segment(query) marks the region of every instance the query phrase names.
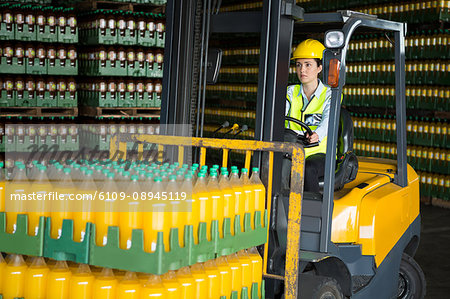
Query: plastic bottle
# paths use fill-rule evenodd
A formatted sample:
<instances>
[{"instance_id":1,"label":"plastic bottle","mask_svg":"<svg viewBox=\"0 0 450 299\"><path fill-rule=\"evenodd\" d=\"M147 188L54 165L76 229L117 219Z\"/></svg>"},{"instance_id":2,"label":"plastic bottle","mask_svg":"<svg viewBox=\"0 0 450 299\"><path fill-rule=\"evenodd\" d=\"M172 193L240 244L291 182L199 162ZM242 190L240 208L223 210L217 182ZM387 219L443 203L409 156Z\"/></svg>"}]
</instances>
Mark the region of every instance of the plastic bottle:
<instances>
[{"instance_id":1,"label":"plastic bottle","mask_svg":"<svg viewBox=\"0 0 450 299\"><path fill-rule=\"evenodd\" d=\"M0 294L4 293L3 292L4 276L4 269L6 268L7 264L3 257L3 256L0 252Z\"/></svg>"},{"instance_id":2,"label":"plastic bottle","mask_svg":"<svg viewBox=\"0 0 450 299\"><path fill-rule=\"evenodd\" d=\"M93 290L92 289L94 281L94 277L91 272L90 267L86 264L79 264L78 268L72 276L70 280L70 288L69 299L77 299L81 298L86 299L92 299Z\"/></svg>"},{"instance_id":3,"label":"plastic bottle","mask_svg":"<svg viewBox=\"0 0 450 299\"><path fill-rule=\"evenodd\" d=\"M167 210L165 213L165 217L167 217L167 227L164 231L164 235L169 234L169 235L165 236L169 244L169 239L170 233L171 228L178 228L178 240L176 240L179 244L180 236L182 239L184 228L185 223L186 225L186 214L182 212L186 211L186 204L182 199L180 186L176 175L170 175L166 190L169 201L167 206ZM167 246L165 250L170 250Z\"/></svg>"},{"instance_id":4,"label":"plastic bottle","mask_svg":"<svg viewBox=\"0 0 450 299\"><path fill-rule=\"evenodd\" d=\"M93 223L95 218L95 215L93 205L96 203L93 201L97 188L95 183L94 183L92 170L86 170L83 177L83 181L80 185L78 193L78 196L83 196L83 200L76 202L77 206L74 208L78 211L73 212L74 220L74 240L78 242L83 241L85 235L86 223L90 222ZM89 200L90 197L92 200Z\"/></svg>"},{"instance_id":5,"label":"plastic bottle","mask_svg":"<svg viewBox=\"0 0 450 299\"><path fill-rule=\"evenodd\" d=\"M193 298L195 295L194 284L195 286L195 281L194 277L193 277L189 267L184 267L176 271L176 277L179 283L180 294L180 298Z\"/></svg>"},{"instance_id":6,"label":"plastic bottle","mask_svg":"<svg viewBox=\"0 0 450 299\"><path fill-rule=\"evenodd\" d=\"M212 201L209 193L207 188L205 174L203 173L199 173L197 181L193 189L193 199L198 203L194 206L199 209L192 212L198 213L200 222L206 222L207 239L211 241L211 234L212 208ZM199 233L195 229L194 231L194 235Z\"/></svg>"},{"instance_id":7,"label":"plastic bottle","mask_svg":"<svg viewBox=\"0 0 450 299\"><path fill-rule=\"evenodd\" d=\"M144 285L141 292L141 297L139 297L143 299L154 298L158 298L163 299L167 298L167 293L162 281L161 277L158 275L150 275L147 281ZM185 297L181 296L180 298L187 298L189 297Z\"/></svg>"},{"instance_id":8,"label":"plastic bottle","mask_svg":"<svg viewBox=\"0 0 450 299\"><path fill-rule=\"evenodd\" d=\"M232 169L232 174L230 179L230 183L234 191L235 197L235 214L236 216L240 215L240 221L241 231L244 231L244 220L245 200L245 196L242 184L239 178L239 171L236 169Z\"/></svg>"},{"instance_id":9,"label":"plastic bottle","mask_svg":"<svg viewBox=\"0 0 450 299\"><path fill-rule=\"evenodd\" d=\"M6 179L4 169L4 163L2 162L0 162L0 212L4 212L5 210L5 189Z\"/></svg>"},{"instance_id":10,"label":"plastic bottle","mask_svg":"<svg viewBox=\"0 0 450 299\"><path fill-rule=\"evenodd\" d=\"M261 224L263 227L264 221L265 201L266 191L265 187L261 180L259 176L259 168L255 167L253 168L252 169L252 174L250 178L250 182L253 186L254 193L255 199L255 211L260 211L261 213Z\"/></svg>"},{"instance_id":11,"label":"plastic bottle","mask_svg":"<svg viewBox=\"0 0 450 299\"><path fill-rule=\"evenodd\" d=\"M207 298L210 299L214 299L218 298L217 293L217 291L220 287L220 272L215 261L216 260L209 260L204 263L204 270L206 274L207 286Z\"/></svg>"},{"instance_id":12,"label":"plastic bottle","mask_svg":"<svg viewBox=\"0 0 450 299\"><path fill-rule=\"evenodd\" d=\"M235 208L235 196L234 191L228 180L228 171L225 169L224 171L223 169L219 180L219 185L221 192L223 196L223 214L224 218L229 218L230 220L230 224L231 232L234 236L234 230Z\"/></svg>"},{"instance_id":13,"label":"plastic bottle","mask_svg":"<svg viewBox=\"0 0 450 299\"><path fill-rule=\"evenodd\" d=\"M219 185L217 177L217 172L216 168L212 168L207 185L207 188L209 193L212 209L212 220L218 220L219 234L220 238L223 238L223 230L224 208L224 199L221 191Z\"/></svg>"},{"instance_id":14,"label":"plastic bottle","mask_svg":"<svg viewBox=\"0 0 450 299\"><path fill-rule=\"evenodd\" d=\"M63 173L61 180L55 189L61 199L62 195L64 200L52 201L51 221L51 238L59 238L61 234L62 230L63 219L73 219L73 213L70 207L70 197L75 195L76 191L75 187L72 182L71 177L71 168L64 168Z\"/></svg>"},{"instance_id":15,"label":"plastic bottle","mask_svg":"<svg viewBox=\"0 0 450 299\"><path fill-rule=\"evenodd\" d=\"M28 195L30 189L30 185L26 174L26 170L25 165L21 164L15 166L16 171L13 175L12 180L7 186L8 192L5 198L5 208L8 212L6 214L6 230L8 233L12 233L16 231L17 215L25 213L25 207L24 201L20 200L13 200L14 195L17 199L17 195L21 198ZM7 197L10 200L6 200Z\"/></svg>"},{"instance_id":16,"label":"plastic bottle","mask_svg":"<svg viewBox=\"0 0 450 299\"><path fill-rule=\"evenodd\" d=\"M138 176L132 175L127 188L125 192L126 196L129 196L125 201L121 203L122 205L120 210L122 211L119 216L120 226L120 247L123 249L129 249L131 246L132 229L143 229L143 216L140 210L140 196L141 192L139 187Z\"/></svg>"},{"instance_id":17,"label":"plastic bottle","mask_svg":"<svg viewBox=\"0 0 450 299\"><path fill-rule=\"evenodd\" d=\"M199 208L197 207L199 202L193 197L193 178L191 174L186 174L185 179L182 184L180 188L181 192L185 192L186 198L183 205L186 209L186 212L183 212L184 216L182 216L185 220L185 225L192 225L193 227L194 242L198 244L198 234L196 233L198 229L199 220L199 216L198 212ZM181 240L185 240L182 237ZM184 233L184 226L183 231ZM180 236L181 238L181 233Z\"/></svg>"},{"instance_id":18,"label":"plastic bottle","mask_svg":"<svg viewBox=\"0 0 450 299\"><path fill-rule=\"evenodd\" d=\"M3 271L3 299L13 299L17 297L24 297L25 281L25 277L27 269L27 266L22 256L20 255L12 254L6 266Z\"/></svg>"},{"instance_id":19,"label":"plastic bottle","mask_svg":"<svg viewBox=\"0 0 450 299\"><path fill-rule=\"evenodd\" d=\"M240 296L242 287L243 287L242 282L243 277L242 272L242 268L241 263L237 254L235 253L233 254L228 256L227 259L228 263L230 267L231 277L231 287L232 291L237 291L239 296Z\"/></svg>"},{"instance_id":20,"label":"plastic bottle","mask_svg":"<svg viewBox=\"0 0 450 299\"><path fill-rule=\"evenodd\" d=\"M28 235L37 235L39 227L40 216L45 217L50 216L50 203L49 198L45 197L51 192L53 188L46 174L46 170L47 168L43 165L37 165L36 167L37 171L34 182L31 186L31 191L35 193L37 197L41 197L41 200L31 201L28 205L27 209L28 213L28 219L29 223L28 228Z\"/></svg>"},{"instance_id":21,"label":"plastic bottle","mask_svg":"<svg viewBox=\"0 0 450 299\"><path fill-rule=\"evenodd\" d=\"M166 295L165 299L179 299L181 294L180 284L179 283L176 276L174 271L168 271L168 272L163 275L162 274L162 279L163 285L165 289Z\"/></svg>"},{"instance_id":22,"label":"plastic bottle","mask_svg":"<svg viewBox=\"0 0 450 299\"><path fill-rule=\"evenodd\" d=\"M169 221L170 223L169 215L165 213L167 202L162 200L162 196L165 191L164 185L160 176L154 178L153 186L151 191L153 195L152 206L151 212L145 212L144 223L144 236L145 240L144 245L144 249L148 252L156 250L156 246L157 242L158 232L163 232L163 237L164 247L167 252L169 249L169 236L170 228L168 227Z\"/></svg>"},{"instance_id":23,"label":"plastic bottle","mask_svg":"<svg viewBox=\"0 0 450 299\"><path fill-rule=\"evenodd\" d=\"M231 288L232 284L231 279L232 279L230 265L228 264L227 257L223 256L216 258L216 264L219 271L219 290L218 294L221 296L226 296L227 298L231 296Z\"/></svg>"},{"instance_id":24,"label":"plastic bottle","mask_svg":"<svg viewBox=\"0 0 450 299\"><path fill-rule=\"evenodd\" d=\"M119 282L117 290L117 299L139 299L141 294L141 284L135 272L131 272L127 271L125 274L124 278Z\"/></svg>"},{"instance_id":25,"label":"plastic bottle","mask_svg":"<svg viewBox=\"0 0 450 299\"><path fill-rule=\"evenodd\" d=\"M195 294L193 298L199 299L208 298L207 293L208 295L208 282L206 279L206 273L204 270L203 264L201 263L196 263L190 267L191 269L192 276L194 277L195 283L194 281L194 286Z\"/></svg>"},{"instance_id":26,"label":"plastic bottle","mask_svg":"<svg viewBox=\"0 0 450 299\"><path fill-rule=\"evenodd\" d=\"M93 283L93 289L92 291L93 295L93 299L116 299L116 294L117 290L118 282L111 268L104 268L101 272L95 279Z\"/></svg>"},{"instance_id":27,"label":"plastic bottle","mask_svg":"<svg viewBox=\"0 0 450 299\"><path fill-rule=\"evenodd\" d=\"M245 250L242 250L237 253L241 265L242 275L242 287L247 287L249 291L251 290L252 282L253 282L252 271L252 261L248 254Z\"/></svg>"},{"instance_id":28,"label":"plastic bottle","mask_svg":"<svg viewBox=\"0 0 450 299\"><path fill-rule=\"evenodd\" d=\"M261 296L261 290L262 272L263 266L262 262L262 258L259 253L255 247L252 247L252 248L248 250L248 255L251 260L252 284L253 283L258 283L258 295Z\"/></svg>"},{"instance_id":29,"label":"plastic bottle","mask_svg":"<svg viewBox=\"0 0 450 299\"><path fill-rule=\"evenodd\" d=\"M65 299L69 298L69 288L70 280L72 276L72 273L67 265L66 261L57 261L55 265L51 270L48 276L47 293L46 299Z\"/></svg>"}]
</instances>

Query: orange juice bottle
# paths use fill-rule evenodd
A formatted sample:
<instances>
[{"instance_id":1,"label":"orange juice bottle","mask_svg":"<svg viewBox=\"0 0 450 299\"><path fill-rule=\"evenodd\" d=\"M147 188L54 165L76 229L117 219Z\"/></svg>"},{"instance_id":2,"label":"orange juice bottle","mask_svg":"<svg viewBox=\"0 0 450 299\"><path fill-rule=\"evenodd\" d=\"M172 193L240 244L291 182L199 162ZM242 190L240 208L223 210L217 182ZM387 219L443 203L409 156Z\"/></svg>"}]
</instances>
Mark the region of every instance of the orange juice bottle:
<instances>
[{"instance_id":1,"label":"orange juice bottle","mask_svg":"<svg viewBox=\"0 0 450 299\"><path fill-rule=\"evenodd\" d=\"M164 236L165 242L167 239L167 245L169 242L170 232L171 228L178 228L178 239L177 241L179 245L179 240L183 233L185 222L185 213L181 212L186 210L185 203L181 201L180 190L179 182L177 182L177 175L169 175L169 181L166 188L167 196L169 200L168 202L167 209L165 213L165 217L167 218L167 226L164 232ZM171 248L165 247L167 251Z\"/></svg>"},{"instance_id":2,"label":"orange juice bottle","mask_svg":"<svg viewBox=\"0 0 450 299\"><path fill-rule=\"evenodd\" d=\"M243 287L242 282L243 279L241 262L240 261L238 256L236 253L232 254L227 257L228 263L230 267L231 277L231 287L232 291L237 291L239 296L240 296L242 287Z\"/></svg>"},{"instance_id":3,"label":"orange juice bottle","mask_svg":"<svg viewBox=\"0 0 450 299\"><path fill-rule=\"evenodd\" d=\"M119 214L120 228L120 248L125 249L129 249L131 246L132 229L143 229L143 216L140 210L140 192L138 179L138 175L132 175L128 187L125 193L128 198L122 202L121 211L124 211Z\"/></svg>"},{"instance_id":4,"label":"orange juice bottle","mask_svg":"<svg viewBox=\"0 0 450 299\"><path fill-rule=\"evenodd\" d=\"M210 195L207 188L206 181L205 172L200 172L196 183L193 189L193 199L199 203L195 205L199 209L192 212L198 213L199 217L199 222L205 222L207 231L207 239L211 241L211 232L210 232L212 217L212 200L210 199ZM194 231L194 235L198 234L198 231Z\"/></svg>"},{"instance_id":5,"label":"orange juice bottle","mask_svg":"<svg viewBox=\"0 0 450 299\"><path fill-rule=\"evenodd\" d=\"M104 196L103 200L97 200L96 204L97 206L95 216L96 238L96 242L97 246L106 245L107 241L107 232L109 226L119 226L119 220L118 203L119 197L117 197L119 191L114 180L115 178L115 173L109 172L107 178L100 191L99 195Z\"/></svg>"},{"instance_id":6,"label":"orange juice bottle","mask_svg":"<svg viewBox=\"0 0 450 299\"><path fill-rule=\"evenodd\" d=\"M195 281L194 286L195 296L194 294L193 298L198 299L209 298L207 297L208 292L207 287L208 289L208 283L206 278L207 276L202 263L198 263L191 266L191 270L192 276L193 276Z\"/></svg>"},{"instance_id":7,"label":"orange juice bottle","mask_svg":"<svg viewBox=\"0 0 450 299\"><path fill-rule=\"evenodd\" d=\"M231 288L232 284L231 279L231 270L226 257L222 256L216 259L216 261L217 267L219 271L219 290L218 294L221 296L226 296L228 299L231 295Z\"/></svg>"},{"instance_id":8,"label":"orange juice bottle","mask_svg":"<svg viewBox=\"0 0 450 299\"><path fill-rule=\"evenodd\" d=\"M69 298L73 299L77 299L81 298L86 299L91 299L93 293L92 289L94 280L94 277L90 270L90 267L86 264L79 264L79 266L75 273L72 276L70 282L70 287Z\"/></svg>"},{"instance_id":9,"label":"orange juice bottle","mask_svg":"<svg viewBox=\"0 0 450 299\"><path fill-rule=\"evenodd\" d=\"M145 216L143 220L144 234L144 247L145 251L150 252L156 250L157 238L158 232L162 231L165 250L168 250L169 248L167 232L163 230L167 229L167 223L169 219L165 214L166 201L163 201L161 197L165 189L161 177L158 176L154 178L154 182L152 186L152 191L153 198L151 203L152 207L152 212L145 212Z\"/></svg>"},{"instance_id":10,"label":"orange juice bottle","mask_svg":"<svg viewBox=\"0 0 450 299\"><path fill-rule=\"evenodd\" d=\"M218 176L216 169L212 167L210 174L208 184L207 182L207 187L212 205L212 220L218 220L219 234L220 238L223 238L223 230L224 208L224 199L221 191L219 185L217 176Z\"/></svg>"},{"instance_id":11,"label":"orange juice bottle","mask_svg":"<svg viewBox=\"0 0 450 299\"><path fill-rule=\"evenodd\" d=\"M193 196L193 178L192 174L186 174L182 185L181 186L181 192L184 192L186 194L186 198L182 206L187 210L182 214L184 214L183 218L185 218L185 225L192 225L194 234L194 242L198 244L198 234L196 233L198 229L199 220L199 216L198 212L199 208L197 207L198 203ZM184 240L184 238L179 231L180 240ZM184 232L184 228L183 226L182 232Z\"/></svg>"},{"instance_id":12,"label":"orange juice bottle","mask_svg":"<svg viewBox=\"0 0 450 299\"><path fill-rule=\"evenodd\" d=\"M100 274L95 279L93 283L93 289L92 291L93 295L93 299L115 299L116 297L117 288L118 282L111 268L103 268Z\"/></svg>"},{"instance_id":13,"label":"orange juice bottle","mask_svg":"<svg viewBox=\"0 0 450 299\"><path fill-rule=\"evenodd\" d=\"M235 197L235 216L239 215L240 217L240 221L241 231L244 231L244 222L245 200L245 196L244 191L241 180L239 178L239 171L236 169L232 169L232 174L230 179L230 183L234 191Z\"/></svg>"},{"instance_id":14,"label":"orange juice bottle","mask_svg":"<svg viewBox=\"0 0 450 299\"><path fill-rule=\"evenodd\" d=\"M174 271L169 271L163 275L162 276L163 285L165 289L166 294L165 299L179 299L181 294L180 285L178 281Z\"/></svg>"},{"instance_id":15,"label":"orange juice bottle","mask_svg":"<svg viewBox=\"0 0 450 299\"><path fill-rule=\"evenodd\" d=\"M50 270L46 264L43 257L33 257L31 265L28 268L25 276L26 286L24 294L24 297L28 299L46 299L47 281L48 275Z\"/></svg>"},{"instance_id":16,"label":"orange juice bottle","mask_svg":"<svg viewBox=\"0 0 450 299\"><path fill-rule=\"evenodd\" d=\"M233 189L230 184L228 178L228 172L225 168L224 170L222 170L221 176L219 180L219 186L223 196L224 202L223 206L223 210L224 218L228 218L230 219L231 227L231 232L234 236L234 224L233 226L235 215L235 195Z\"/></svg>"},{"instance_id":17,"label":"orange juice bottle","mask_svg":"<svg viewBox=\"0 0 450 299\"><path fill-rule=\"evenodd\" d=\"M52 201L51 208L51 237L56 239L60 237L62 230L63 219L73 219L73 213L69 204L70 202L70 198L76 194L76 190L71 179L71 168L63 168L63 174L61 180L57 185L55 189L59 194L60 199L63 198L63 200Z\"/></svg>"},{"instance_id":18,"label":"orange juice bottle","mask_svg":"<svg viewBox=\"0 0 450 299\"><path fill-rule=\"evenodd\" d=\"M83 180L78 189L79 196L83 196L83 200L81 202L77 202L74 208L77 211L73 213L74 217L74 240L78 242L83 241L85 234L86 225L88 222L93 223L95 214L93 212L93 200L89 200L89 198L95 199L94 198L97 188L97 187L93 179L93 170L87 170L82 173Z\"/></svg>"},{"instance_id":19,"label":"orange juice bottle","mask_svg":"<svg viewBox=\"0 0 450 299\"><path fill-rule=\"evenodd\" d=\"M57 261L55 265L48 275L47 286L47 294L46 299L65 299L69 298L69 288L70 280L72 276L72 273L67 265L66 261Z\"/></svg>"},{"instance_id":20,"label":"orange juice bottle","mask_svg":"<svg viewBox=\"0 0 450 299\"><path fill-rule=\"evenodd\" d=\"M42 165L37 165L36 168L37 170L35 175L35 179L31 187L32 192L33 192L42 199L30 202L27 207L29 223L28 228L28 235L37 235L39 227L39 221L41 216L46 217L50 216L50 201L46 197L52 190L52 186L46 174L46 167Z\"/></svg>"},{"instance_id":21,"label":"orange juice bottle","mask_svg":"<svg viewBox=\"0 0 450 299\"><path fill-rule=\"evenodd\" d=\"M262 290L260 290L262 278L262 267L263 269L262 259L259 253L255 247L252 248L248 250L248 255L251 260L252 283L258 283L259 291L259 296L261 291Z\"/></svg>"},{"instance_id":22,"label":"orange juice bottle","mask_svg":"<svg viewBox=\"0 0 450 299\"><path fill-rule=\"evenodd\" d=\"M5 210L5 189L6 179L3 167L4 167L4 163L2 162L0 162L0 212L4 212Z\"/></svg>"},{"instance_id":23,"label":"orange juice bottle","mask_svg":"<svg viewBox=\"0 0 450 299\"><path fill-rule=\"evenodd\" d=\"M167 293L162 281L161 277L158 275L150 275L147 281L142 288L141 295L140 299L157 298L163 299L167 298ZM183 298L185 297L180 297Z\"/></svg>"},{"instance_id":24,"label":"orange juice bottle","mask_svg":"<svg viewBox=\"0 0 450 299\"><path fill-rule=\"evenodd\" d=\"M128 271L120 282L119 282L117 290L117 299L136 299L140 298L141 288L141 284L135 272L130 272Z\"/></svg>"},{"instance_id":25,"label":"orange juice bottle","mask_svg":"<svg viewBox=\"0 0 450 299\"><path fill-rule=\"evenodd\" d=\"M30 187L28 179L26 175L25 165L21 164L15 165L15 174L12 179L12 181L8 182L6 186L7 191L7 195L4 199L10 199L5 201L6 219L6 229L9 234L15 232L16 228L17 215L25 213L25 208L24 201L20 200L15 200L12 198L22 198L27 196L29 191L30 191L29 186Z\"/></svg>"},{"instance_id":26,"label":"orange juice bottle","mask_svg":"<svg viewBox=\"0 0 450 299\"><path fill-rule=\"evenodd\" d=\"M252 261L249 256L245 250L242 250L238 252L238 257L241 264L242 274L242 287L247 287L249 291L250 292L252 284Z\"/></svg>"},{"instance_id":27,"label":"orange juice bottle","mask_svg":"<svg viewBox=\"0 0 450 299\"><path fill-rule=\"evenodd\" d=\"M259 176L259 168L255 167L253 168L252 169L252 174L250 178L250 183L252 184L254 192L255 202L255 211L260 211L261 213L261 226L263 226L264 222L265 201L266 189Z\"/></svg>"},{"instance_id":28,"label":"orange juice bottle","mask_svg":"<svg viewBox=\"0 0 450 299\"><path fill-rule=\"evenodd\" d=\"M220 287L220 271L217 266L215 260L209 260L204 263L204 269L206 274L207 284L208 286L207 291L208 289L207 298L210 299L219 299L220 297L217 293L217 292Z\"/></svg>"},{"instance_id":29,"label":"orange juice bottle","mask_svg":"<svg viewBox=\"0 0 450 299\"><path fill-rule=\"evenodd\" d=\"M17 297L24 297L25 279L27 266L22 256L20 255L12 254L10 259L3 271L3 299L13 299Z\"/></svg>"},{"instance_id":30,"label":"orange juice bottle","mask_svg":"<svg viewBox=\"0 0 450 299\"><path fill-rule=\"evenodd\" d=\"M179 283L180 293L180 298L191 298L195 296L195 289L194 291L195 280L191 273L190 268L188 267L184 267L176 271L176 277Z\"/></svg>"},{"instance_id":31,"label":"orange juice bottle","mask_svg":"<svg viewBox=\"0 0 450 299\"><path fill-rule=\"evenodd\" d=\"M241 176L240 180L244 190L244 212L250 214L251 224L252 229L254 229L254 222L255 202L254 189L250 181L248 173L248 169L244 168L241 171Z\"/></svg>"},{"instance_id":32,"label":"orange juice bottle","mask_svg":"<svg viewBox=\"0 0 450 299\"><path fill-rule=\"evenodd\" d=\"M0 294L4 293L3 292L3 288L4 274L4 269L6 268L7 264L3 257L3 256L0 252Z\"/></svg>"}]
</instances>

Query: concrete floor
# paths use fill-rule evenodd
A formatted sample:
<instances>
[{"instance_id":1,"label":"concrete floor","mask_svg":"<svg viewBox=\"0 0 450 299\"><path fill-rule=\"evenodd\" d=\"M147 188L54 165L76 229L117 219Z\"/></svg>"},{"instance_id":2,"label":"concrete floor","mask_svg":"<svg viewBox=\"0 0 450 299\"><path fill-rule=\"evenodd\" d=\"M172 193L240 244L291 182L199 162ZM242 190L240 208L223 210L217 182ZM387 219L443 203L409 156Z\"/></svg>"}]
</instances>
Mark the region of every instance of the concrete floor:
<instances>
[{"instance_id":1,"label":"concrete floor","mask_svg":"<svg viewBox=\"0 0 450 299\"><path fill-rule=\"evenodd\" d=\"M420 244L416 254L415 259L424 271L427 284L427 294L426 298L450 298L450 209L421 205L422 228Z\"/></svg>"}]
</instances>

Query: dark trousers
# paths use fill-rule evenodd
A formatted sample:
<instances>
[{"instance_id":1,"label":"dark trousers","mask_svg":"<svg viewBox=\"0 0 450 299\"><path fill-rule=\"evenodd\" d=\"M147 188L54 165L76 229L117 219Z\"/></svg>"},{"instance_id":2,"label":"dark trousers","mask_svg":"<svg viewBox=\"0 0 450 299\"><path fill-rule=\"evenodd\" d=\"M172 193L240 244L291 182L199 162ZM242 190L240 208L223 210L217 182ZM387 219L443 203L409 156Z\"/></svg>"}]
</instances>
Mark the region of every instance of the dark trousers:
<instances>
[{"instance_id":1,"label":"dark trousers","mask_svg":"<svg viewBox=\"0 0 450 299\"><path fill-rule=\"evenodd\" d=\"M324 177L325 163L325 154L316 154L308 157L305 161L305 166L304 187L304 191L313 192L319 192L319 177Z\"/></svg>"}]
</instances>

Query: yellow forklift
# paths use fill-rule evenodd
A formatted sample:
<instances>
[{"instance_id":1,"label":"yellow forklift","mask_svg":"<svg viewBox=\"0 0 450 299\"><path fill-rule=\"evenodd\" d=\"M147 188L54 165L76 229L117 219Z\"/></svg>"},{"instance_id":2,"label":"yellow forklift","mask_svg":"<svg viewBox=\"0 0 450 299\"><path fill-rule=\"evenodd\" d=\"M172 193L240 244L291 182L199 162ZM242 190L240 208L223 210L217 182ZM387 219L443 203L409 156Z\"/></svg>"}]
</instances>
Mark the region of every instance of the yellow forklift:
<instances>
[{"instance_id":1,"label":"yellow forklift","mask_svg":"<svg viewBox=\"0 0 450 299\"><path fill-rule=\"evenodd\" d=\"M193 144L230 150L237 149L252 151L252 164L263 169L263 180L268 190L266 205L269 215L268 240L263 249L266 298L337 298L424 298L426 290L424 274L413 258L420 240L419 177L407 163L406 148L405 55L406 24L379 19L375 16L349 11L308 14L292 0L264 0L261 11L220 12L221 0L168 0L166 10L166 38L161 116L161 124L192 124L192 132L175 132L175 127L167 126L162 133L168 135L194 135ZM346 56L352 35L363 31L392 32L395 55L395 71L397 160L356 157L353 151L353 123L348 112L341 108L341 97L346 78ZM285 129L285 102L294 30L314 35L322 32L325 48L323 57L324 83L330 86L332 91L325 170L320 193L303 192L303 148L313 146ZM203 138L205 98L205 86L216 82L221 64L222 50L208 46L212 34L259 35L260 50L255 130L255 141L223 140ZM274 150L268 157L260 151L265 148ZM288 119L296 122L307 130L309 126L294 119ZM286 170L291 184L286 185ZM204 160L204 150L199 156Z\"/></svg>"}]
</instances>

